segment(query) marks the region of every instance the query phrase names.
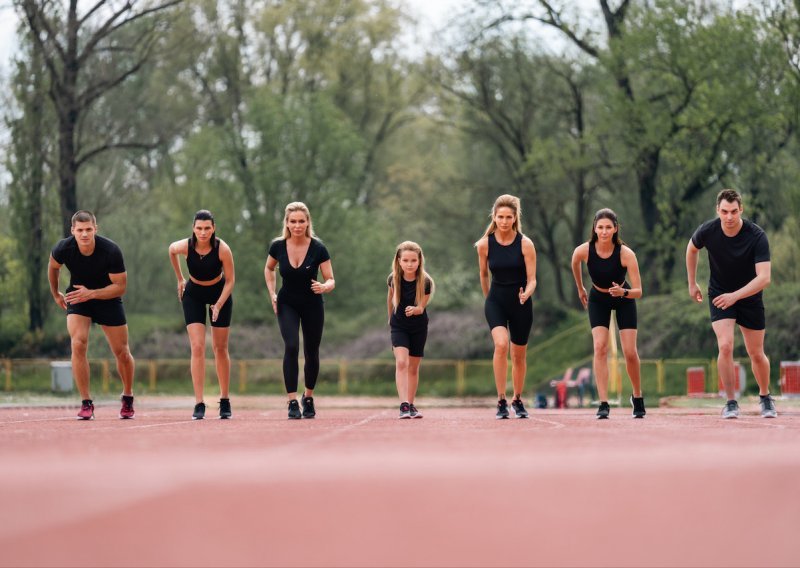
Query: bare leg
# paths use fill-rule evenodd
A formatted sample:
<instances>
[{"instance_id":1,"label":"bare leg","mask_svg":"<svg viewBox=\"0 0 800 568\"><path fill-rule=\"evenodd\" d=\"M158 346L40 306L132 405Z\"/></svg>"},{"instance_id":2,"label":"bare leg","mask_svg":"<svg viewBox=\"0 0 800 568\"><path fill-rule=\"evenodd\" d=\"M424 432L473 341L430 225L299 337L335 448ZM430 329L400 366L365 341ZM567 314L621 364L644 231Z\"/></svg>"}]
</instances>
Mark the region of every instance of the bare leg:
<instances>
[{"instance_id":1,"label":"bare leg","mask_svg":"<svg viewBox=\"0 0 800 568\"><path fill-rule=\"evenodd\" d=\"M400 402L409 402L407 397L408 393L409 375L409 350L405 347L394 347L393 350L396 362L395 370L396 386Z\"/></svg>"},{"instance_id":2,"label":"bare leg","mask_svg":"<svg viewBox=\"0 0 800 568\"><path fill-rule=\"evenodd\" d=\"M408 398L408 402L412 404L414 403L419 381L419 371L422 358L419 357L409 356L408 373L408 384L407 388Z\"/></svg>"},{"instance_id":3,"label":"bare leg","mask_svg":"<svg viewBox=\"0 0 800 568\"><path fill-rule=\"evenodd\" d=\"M229 398L229 392L231 365L228 346L230 328L211 327L212 337L212 345L215 357L215 361L220 391L220 398Z\"/></svg>"},{"instance_id":4,"label":"bare leg","mask_svg":"<svg viewBox=\"0 0 800 568\"><path fill-rule=\"evenodd\" d=\"M770 373L770 363L764 351L764 346L765 330L753 330L740 326L746 349L751 360L751 367L756 380L759 386L759 394L762 396L769 394Z\"/></svg>"},{"instance_id":5,"label":"bare leg","mask_svg":"<svg viewBox=\"0 0 800 568\"><path fill-rule=\"evenodd\" d=\"M507 384L507 373L509 345L509 337L507 328L499 326L491 329L491 333L494 344L493 365L494 376L498 395L498 399L505 399Z\"/></svg>"},{"instance_id":6,"label":"bare leg","mask_svg":"<svg viewBox=\"0 0 800 568\"><path fill-rule=\"evenodd\" d=\"M626 369L632 385L633 395L636 399L642 396L641 386L640 363L637 347L637 329L623 329L619 332L626 365Z\"/></svg>"},{"instance_id":7,"label":"bare leg","mask_svg":"<svg viewBox=\"0 0 800 568\"><path fill-rule=\"evenodd\" d=\"M601 402L608 402L608 390L609 370L607 358L608 354L609 328L600 326L592 327L593 344L594 348L593 369L598 392L598 397Z\"/></svg>"},{"instance_id":8,"label":"bare leg","mask_svg":"<svg viewBox=\"0 0 800 568\"><path fill-rule=\"evenodd\" d=\"M67 317L67 326L71 341L71 361L73 374L76 385L83 400L91 399L89 367L87 355L89 330L91 326L91 319L87 317L75 314L69 314Z\"/></svg>"},{"instance_id":9,"label":"bare leg","mask_svg":"<svg viewBox=\"0 0 800 568\"><path fill-rule=\"evenodd\" d=\"M191 323L186 326L190 341L191 351L191 373L196 403L203 402L205 375L205 340L206 328L204 324L198 323Z\"/></svg>"},{"instance_id":10,"label":"bare leg","mask_svg":"<svg viewBox=\"0 0 800 568\"><path fill-rule=\"evenodd\" d=\"M512 381L514 392L514 398L521 398L523 393L527 367L527 361L526 357L527 345L518 345L511 343L512 377Z\"/></svg>"},{"instance_id":11,"label":"bare leg","mask_svg":"<svg viewBox=\"0 0 800 568\"><path fill-rule=\"evenodd\" d=\"M718 357L718 373L726 392L727 400L735 400L735 385L733 352L735 321L734 319L724 319L712 322L712 326L717 338L719 352Z\"/></svg>"},{"instance_id":12,"label":"bare leg","mask_svg":"<svg viewBox=\"0 0 800 568\"><path fill-rule=\"evenodd\" d=\"M116 361L117 370L123 384L123 395L128 396L132 396L133 392L132 387L133 387L135 364L129 348L128 335L128 325L120 326L101 326L108 342L110 348L115 357Z\"/></svg>"}]
</instances>

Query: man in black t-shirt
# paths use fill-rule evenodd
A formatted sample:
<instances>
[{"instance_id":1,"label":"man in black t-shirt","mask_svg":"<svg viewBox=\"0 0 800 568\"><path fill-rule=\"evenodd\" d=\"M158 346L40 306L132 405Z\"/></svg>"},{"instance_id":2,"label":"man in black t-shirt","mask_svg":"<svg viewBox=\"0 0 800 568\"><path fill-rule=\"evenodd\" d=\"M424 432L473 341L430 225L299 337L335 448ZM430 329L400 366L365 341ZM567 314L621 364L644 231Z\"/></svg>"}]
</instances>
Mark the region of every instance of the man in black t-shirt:
<instances>
[{"instance_id":1,"label":"man in black t-shirt","mask_svg":"<svg viewBox=\"0 0 800 568\"><path fill-rule=\"evenodd\" d=\"M764 351L765 320L762 290L770 284L771 272L769 244L766 234L758 225L740 217L743 211L741 197L737 191L728 189L720 192L717 197L717 218L704 223L696 230L688 244L686 254L689 294L697 303L702 302L702 293L696 281L696 275L700 248L707 248L710 267L710 276L708 293L712 324L718 343L718 372L725 389L728 400L722 414L723 418L738 418L739 409L735 396L733 348L735 324L739 325L760 392L761 416L773 419L777 414L769 389L770 363Z\"/></svg>"},{"instance_id":2,"label":"man in black t-shirt","mask_svg":"<svg viewBox=\"0 0 800 568\"><path fill-rule=\"evenodd\" d=\"M72 216L71 236L58 242L52 250L48 270L48 276L51 292L55 302L67 312L67 326L71 339L71 353L72 369L77 387L82 397L82 406L77 419L89 420L94 418L94 408L89 389L89 367L87 352L89 331L92 323L100 323L117 363L117 369L123 384L122 405L119 416L124 419L134 418L132 385L134 374L134 362L128 346L128 330L121 298L126 291L127 277L121 249L112 241L98 235L95 216L87 211L79 211ZM59 274L64 264L70 272L70 282L65 295L59 291Z\"/></svg>"}]
</instances>

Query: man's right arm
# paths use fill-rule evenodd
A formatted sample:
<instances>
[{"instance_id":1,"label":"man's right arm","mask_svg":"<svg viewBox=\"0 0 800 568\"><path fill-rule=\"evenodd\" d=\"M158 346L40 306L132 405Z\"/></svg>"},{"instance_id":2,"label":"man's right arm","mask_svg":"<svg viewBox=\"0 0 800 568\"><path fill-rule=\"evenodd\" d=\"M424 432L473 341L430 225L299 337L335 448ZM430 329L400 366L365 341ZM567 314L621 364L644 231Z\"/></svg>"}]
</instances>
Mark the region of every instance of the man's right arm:
<instances>
[{"instance_id":1,"label":"man's right arm","mask_svg":"<svg viewBox=\"0 0 800 568\"><path fill-rule=\"evenodd\" d=\"M699 254L699 250L690 238L686 252L686 262L689 296L698 303L702 302L703 298L702 292L696 281L696 277Z\"/></svg>"},{"instance_id":2,"label":"man's right arm","mask_svg":"<svg viewBox=\"0 0 800 568\"><path fill-rule=\"evenodd\" d=\"M63 294L58 290L61 265L51 255L49 259L48 270L48 278L51 294L54 300L62 309L66 310L67 308L66 301Z\"/></svg>"}]
</instances>

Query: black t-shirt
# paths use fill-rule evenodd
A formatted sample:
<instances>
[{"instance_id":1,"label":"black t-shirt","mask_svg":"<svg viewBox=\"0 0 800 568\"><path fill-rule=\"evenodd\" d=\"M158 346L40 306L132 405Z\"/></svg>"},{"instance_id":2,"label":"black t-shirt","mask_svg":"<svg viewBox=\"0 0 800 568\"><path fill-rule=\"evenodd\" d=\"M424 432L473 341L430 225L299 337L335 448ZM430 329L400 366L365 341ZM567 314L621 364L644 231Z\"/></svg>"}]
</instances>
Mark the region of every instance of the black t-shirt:
<instances>
[{"instance_id":1,"label":"black t-shirt","mask_svg":"<svg viewBox=\"0 0 800 568\"><path fill-rule=\"evenodd\" d=\"M285 240L281 238L273 240L268 254L278 261L279 270L282 280L282 284L279 294L279 298L306 300L317 298L321 301L321 295L314 294L311 288L312 279L318 281L318 271L320 264L330 260L329 252L321 241L312 238L306 255L299 267L295 268L290 264Z\"/></svg>"},{"instance_id":2,"label":"black t-shirt","mask_svg":"<svg viewBox=\"0 0 800 568\"><path fill-rule=\"evenodd\" d=\"M411 329L425 326L428 322L428 317L426 309L419 316L406 316L405 311L406 306L416 306L416 281L406 281L401 275L400 279L401 283L400 300L397 309L393 312L390 321L390 325ZM424 291L427 296L431 293L431 280L426 278ZM387 280L388 288L393 289L392 275L390 274Z\"/></svg>"},{"instance_id":3,"label":"black t-shirt","mask_svg":"<svg viewBox=\"0 0 800 568\"><path fill-rule=\"evenodd\" d=\"M720 219L716 218L708 221L699 226L692 237L692 242L696 248L707 248L710 267L709 297L713 298L721 294L733 292L743 287L756 277L755 263L770 261L769 243L765 232L756 224L746 219L737 235L729 237L724 234ZM759 292L747 299L761 299L763 293Z\"/></svg>"},{"instance_id":4,"label":"black t-shirt","mask_svg":"<svg viewBox=\"0 0 800 568\"><path fill-rule=\"evenodd\" d=\"M51 252L53 259L60 264L65 265L70 273L70 282L67 292L74 290L76 285L82 285L89 289L101 289L112 284L108 274L117 274L126 272L122 252L118 245L109 239L96 234L95 239L95 247L93 253L87 256L82 254L79 249L78 244L74 236L61 240L55 245Z\"/></svg>"}]
</instances>

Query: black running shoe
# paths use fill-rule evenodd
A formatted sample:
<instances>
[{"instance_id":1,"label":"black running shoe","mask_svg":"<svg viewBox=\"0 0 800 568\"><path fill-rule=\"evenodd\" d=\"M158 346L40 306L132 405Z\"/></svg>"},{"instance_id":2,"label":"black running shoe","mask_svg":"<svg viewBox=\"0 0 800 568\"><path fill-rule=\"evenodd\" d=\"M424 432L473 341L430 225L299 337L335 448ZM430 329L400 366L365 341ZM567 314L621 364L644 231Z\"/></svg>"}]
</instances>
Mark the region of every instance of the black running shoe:
<instances>
[{"instance_id":1,"label":"black running shoe","mask_svg":"<svg viewBox=\"0 0 800 568\"><path fill-rule=\"evenodd\" d=\"M643 396L638 398L631 396L630 401L633 407L632 416L635 418L645 418L646 413Z\"/></svg>"},{"instance_id":2,"label":"black running shoe","mask_svg":"<svg viewBox=\"0 0 800 568\"><path fill-rule=\"evenodd\" d=\"M413 403L409 404L410 417L414 419L419 419L423 418L423 416L417 409Z\"/></svg>"},{"instance_id":3,"label":"black running shoe","mask_svg":"<svg viewBox=\"0 0 800 568\"><path fill-rule=\"evenodd\" d=\"M193 420L200 420L204 419L206 407L204 403L200 402L195 405L192 417Z\"/></svg>"},{"instance_id":4,"label":"black running shoe","mask_svg":"<svg viewBox=\"0 0 800 568\"><path fill-rule=\"evenodd\" d=\"M768 394L760 397L761 412L761 416L765 418L777 418L777 412L775 408L774 399Z\"/></svg>"},{"instance_id":5,"label":"black running shoe","mask_svg":"<svg viewBox=\"0 0 800 568\"><path fill-rule=\"evenodd\" d=\"M597 419L608 419L610 414L610 407L608 402L601 402L598 408L596 416Z\"/></svg>"},{"instance_id":6,"label":"black running shoe","mask_svg":"<svg viewBox=\"0 0 800 568\"><path fill-rule=\"evenodd\" d=\"M315 418L315 410L313 397L302 396L302 417L307 419L311 419Z\"/></svg>"},{"instance_id":7,"label":"black running shoe","mask_svg":"<svg viewBox=\"0 0 800 568\"><path fill-rule=\"evenodd\" d=\"M411 419L410 408L410 404L407 402L402 402L400 405L400 410L399 419Z\"/></svg>"},{"instance_id":8,"label":"black running shoe","mask_svg":"<svg viewBox=\"0 0 800 568\"><path fill-rule=\"evenodd\" d=\"M221 398L219 402L219 419L230 419L232 416L232 411L231 406L230 399L226 398Z\"/></svg>"},{"instance_id":9,"label":"black running shoe","mask_svg":"<svg viewBox=\"0 0 800 568\"><path fill-rule=\"evenodd\" d=\"M509 412L507 403L506 399L499 399L497 405L496 419L509 419Z\"/></svg>"},{"instance_id":10,"label":"black running shoe","mask_svg":"<svg viewBox=\"0 0 800 568\"><path fill-rule=\"evenodd\" d=\"M517 418L529 418L529 413L525 408L520 397L519 399L513 399L511 405L514 411Z\"/></svg>"},{"instance_id":11,"label":"black running shoe","mask_svg":"<svg viewBox=\"0 0 800 568\"><path fill-rule=\"evenodd\" d=\"M292 400L288 402L288 419L301 419L302 415L301 413L299 404L297 400Z\"/></svg>"},{"instance_id":12,"label":"black running shoe","mask_svg":"<svg viewBox=\"0 0 800 568\"><path fill-rule=\"evenodd\" d=\"M739 415L739 408L737 400L729 400L723 409L722 414L722 419L737 419Z\"/></svg>"}]
</instances>

